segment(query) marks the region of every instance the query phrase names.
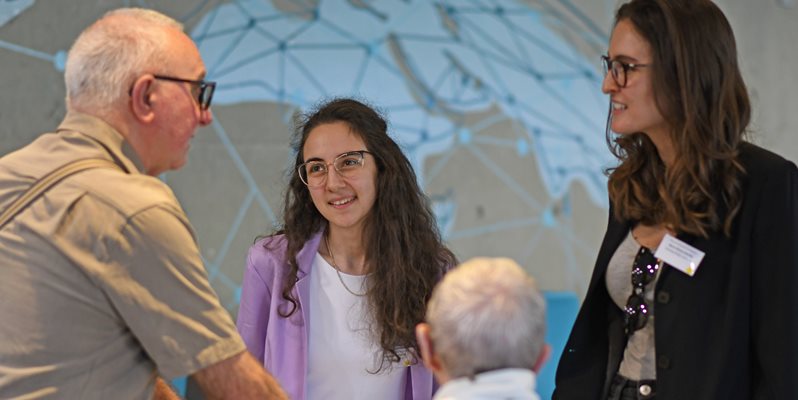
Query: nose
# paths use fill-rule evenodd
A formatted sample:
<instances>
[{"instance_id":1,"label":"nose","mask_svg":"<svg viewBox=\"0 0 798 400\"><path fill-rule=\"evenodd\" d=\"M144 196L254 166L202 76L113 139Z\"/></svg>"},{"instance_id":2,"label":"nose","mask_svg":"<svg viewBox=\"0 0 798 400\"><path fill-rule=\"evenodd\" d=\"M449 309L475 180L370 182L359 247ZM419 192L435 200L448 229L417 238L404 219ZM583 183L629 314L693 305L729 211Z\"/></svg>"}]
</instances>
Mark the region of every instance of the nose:
<instances>
[{"instance_id":1,"label":"nose","mask_svg":"<svg viewBox=\"0 0 798 400\"><path fill-rule=\"evenodd\" d=\"M601 89L604 94L608 94L612 93L617 92L620 88L613 77L612 78L612 73L608 72L604 76Z\"/></svg>"},{"instance_id":2,"label":"nose","mask_svg":"<svg viewBox=\"0 0 798 400\"><path fill-rule=\"evenodd\" d=\"M200 115L199 124L202 126L206 126L212 123L213 119L211 108L210 107L205 110L200 109Z\"/></svg>"},{"instance_id":3,"label":"nose","mask_svg":"<svg viewBox=\"0 0 798 400\"><path fill-rule=\"evenodd\" d=\"M326 182L326 186L329 191L333 191L343 186L344 186L344 180L342 176L330 165L328 168Z\"/></svg>"}]
</instances>

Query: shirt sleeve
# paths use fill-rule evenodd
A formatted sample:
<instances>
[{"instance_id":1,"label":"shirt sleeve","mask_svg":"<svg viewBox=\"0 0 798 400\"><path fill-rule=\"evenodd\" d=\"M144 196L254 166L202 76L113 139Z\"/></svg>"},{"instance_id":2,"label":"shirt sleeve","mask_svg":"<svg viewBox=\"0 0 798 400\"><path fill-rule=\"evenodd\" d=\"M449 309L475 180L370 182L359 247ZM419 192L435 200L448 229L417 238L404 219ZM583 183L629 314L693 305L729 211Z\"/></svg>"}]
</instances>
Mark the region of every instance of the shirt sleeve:
<instances>
[{"instance_id":1,"label":"shirt sleeve","mask_svg":"<svg viewBox=\"0 0 798 400\"><path fill-rule=\"evenodd\" d=\"M252 355L263 364L264 360L264 350L266 333L270 316L271 296L271 289L258 271L258 262L263 262L262 257L257 257L258 254L265 252L262 241L251 246L247 259L247 264L242 283L242 292L237 321L238 331L241 335L246 346Z\"/></svg>"},{"instance_id":2,"label":"shirt sleeve","mask_svg":"<svg viewBox=\"0 0 798 400\"><path fill-rule=\"evenodd\" d=\"M220 304L216 294L210 285L191 229L182 211L165 206L154 206L141 211L128 218L116 235L110 234L95 245L95 255L105 259L106 268L97 278L116 311L157 367L161 375L168 379L190 374L231 357L244 350L244 345L236 331L229 314Z\"/></svg>"}]
</instances>

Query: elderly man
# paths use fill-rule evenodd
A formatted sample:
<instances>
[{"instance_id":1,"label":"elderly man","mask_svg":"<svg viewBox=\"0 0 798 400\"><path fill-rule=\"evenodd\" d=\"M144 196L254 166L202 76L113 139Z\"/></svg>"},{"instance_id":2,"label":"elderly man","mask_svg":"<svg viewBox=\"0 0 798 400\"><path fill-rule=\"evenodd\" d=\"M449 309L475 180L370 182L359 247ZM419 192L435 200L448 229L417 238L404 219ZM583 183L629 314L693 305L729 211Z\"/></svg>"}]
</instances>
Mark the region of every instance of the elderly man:
<instances>
[{"instance_id":1,"label":"elderly man","mask_svg":"<svg viewBox=\"0 0 798 400\"><path fill-rule=\"evenodd\" d=\"M418 324L416 332L422 357L426 366L431 369L442 386L435 396L434 400L495 399L538 399L535 389L535 376L549 355L549 346L544 344L545 326L545 303L532 278L509 258L475 258L450 271L435 289L427 307L426 323Z\"/></svg>"},{"instance_id":2,"label":"elderly man","mask_svg":"<svg viewBox=\"0 0 798 400\"><path fill-rule=\"evenodd\" d=\"M206 71L197 48L176 21L151 10L123 9L110 12L84 31L71 48L66 66L67 116L55 132L44 134L29 145L0 159L0 280L0 398L127 399L170 398L175 396L162 380L191 374L209 398L284 398L282 390L246 351L227 312L222 308L207 279L189 222L169 188L154 176L183 166L195 128L212 122L210 105L215 83L204 81Z\"/></svg>"}]
</instances>

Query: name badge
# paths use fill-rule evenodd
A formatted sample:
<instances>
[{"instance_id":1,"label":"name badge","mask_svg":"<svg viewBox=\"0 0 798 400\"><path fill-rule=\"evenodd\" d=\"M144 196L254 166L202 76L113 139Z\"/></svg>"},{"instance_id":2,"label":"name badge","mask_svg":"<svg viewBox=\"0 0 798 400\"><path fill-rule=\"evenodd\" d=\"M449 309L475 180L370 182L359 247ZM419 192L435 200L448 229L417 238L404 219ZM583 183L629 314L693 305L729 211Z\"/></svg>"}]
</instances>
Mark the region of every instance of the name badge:
<instances>
[{"instance_id":1,"label":"name badge","mask_svg":"<svg viewBox=\"0 0 798 400\"><path fill-rule=\"evenodd\" d=\"M686 243L669 234L666 234L657 249L654 256L677 269L692 277L698 268L705 254L705 253Z\"/></svg>"}]
</instances>

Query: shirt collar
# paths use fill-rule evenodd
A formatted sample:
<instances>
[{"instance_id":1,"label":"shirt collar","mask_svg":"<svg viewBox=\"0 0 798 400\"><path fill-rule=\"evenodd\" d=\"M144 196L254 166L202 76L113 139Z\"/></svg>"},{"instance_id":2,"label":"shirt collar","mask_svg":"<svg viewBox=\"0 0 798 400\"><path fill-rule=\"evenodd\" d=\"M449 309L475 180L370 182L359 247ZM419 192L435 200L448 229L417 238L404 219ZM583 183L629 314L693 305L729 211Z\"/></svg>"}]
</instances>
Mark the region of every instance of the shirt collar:
<instances>
[{"instance_id":1,"label":"shirt collar","mask_svg":"<svg viewBox=\"0 0 798 400\"><path fill-rule=\"evenodd\" d=\"M134 150L121 134L113 127L103 120L97 117L74 111L68 111L64 119L58 127L57 132L66 131L72 131L81 133L96 141L106 148L115 161L129 173L143 173L144 169L142 162Z\"/></svg>"},{"instance_id":2,"label":"shirt collar","mask_svg":"<svg viewBox=\"0 0 798 400\"><path fill-rule=\"evenodd\" d=\"M481 400L490 399L539 400L535 386L536 375L533 371L526 369L508 368L479 373L472 380L466 377L453 379L442 386L435 396L433 400L449 400L458 399Z\"/></svg>"}]
</instances>

